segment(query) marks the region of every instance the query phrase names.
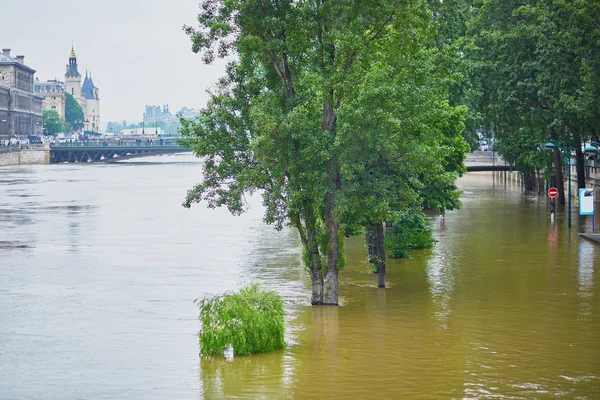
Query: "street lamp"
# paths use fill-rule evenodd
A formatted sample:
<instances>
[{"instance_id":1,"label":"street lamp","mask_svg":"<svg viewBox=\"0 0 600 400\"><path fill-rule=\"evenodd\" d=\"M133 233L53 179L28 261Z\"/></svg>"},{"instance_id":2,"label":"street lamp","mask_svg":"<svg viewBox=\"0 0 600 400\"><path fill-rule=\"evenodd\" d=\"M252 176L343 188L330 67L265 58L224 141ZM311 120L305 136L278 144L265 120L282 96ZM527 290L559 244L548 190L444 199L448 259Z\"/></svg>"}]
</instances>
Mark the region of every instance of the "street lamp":
<instances>
[{"instance_id":1,"label":"street lamp","mask_svg":"<svg viewBox=\"0 0 600 400\"><path fill-rule=\"evenodd\" d=\"M570 158L571 146L570 135L568 135L568 145L566 157L567 158L568 178L568 228L571 229L571 171ZM545 144L545 149L551 150L558 149L562 155L562 150L559 145L559 144L556 140L552 140Z\"/></svg>"}]
</instances>

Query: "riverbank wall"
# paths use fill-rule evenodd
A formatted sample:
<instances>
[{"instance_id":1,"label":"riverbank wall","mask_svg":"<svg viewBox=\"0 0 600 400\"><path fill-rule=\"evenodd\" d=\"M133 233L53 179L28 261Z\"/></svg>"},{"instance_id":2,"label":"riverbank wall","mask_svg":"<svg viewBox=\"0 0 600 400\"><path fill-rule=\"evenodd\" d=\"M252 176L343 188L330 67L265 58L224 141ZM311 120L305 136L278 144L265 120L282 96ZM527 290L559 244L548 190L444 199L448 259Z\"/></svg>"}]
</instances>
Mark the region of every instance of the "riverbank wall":
<instances>
[{"instance_id":1,"label":"riverbank wall","mask_svg":"<svg viewBox=\"0 0 600 400\"><path fill-rule=\"evenodd\" d=\"M40 164L50 164L50 149L48 145L23 145L20 147L0 148L0 167L4 166L17 165Z\"/></svg>"}]
</instances>

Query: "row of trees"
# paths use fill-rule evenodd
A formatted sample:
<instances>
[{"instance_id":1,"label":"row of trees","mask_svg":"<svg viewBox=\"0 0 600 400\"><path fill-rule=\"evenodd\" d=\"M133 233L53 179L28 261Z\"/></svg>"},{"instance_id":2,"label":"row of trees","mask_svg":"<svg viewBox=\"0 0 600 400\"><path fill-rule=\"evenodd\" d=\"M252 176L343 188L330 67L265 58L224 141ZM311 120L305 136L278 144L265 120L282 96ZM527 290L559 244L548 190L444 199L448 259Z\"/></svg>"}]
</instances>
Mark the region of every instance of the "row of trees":
<instances>
[{"instance_id":1,"label":"row of trees","mask_svg":"<svg viewBox=\"0 0 600 400\"><path fill-rule=\"evenodd\" d=\"M188 193L184 206L203 201L210 207L226 206L233 214L241 214L246 208L244 194L262 193L266 221L279 229L288 224L297 229L304 248L303 259L312 281L312 305L338 305L338 273L345 265L344 236L366 232L370 260L379 270L381 286L385 284L385 257L382 222L407 213L419 212L425 207L442 211L460 206L454 180L465 170L462 161L468 147L462 137L467 108L452 100L460 79L461 54L457 46L440 39L439 26L425 1L380 0L246 1L201 0L198 18L199 28L183 27L193 41L193 49L209 64L216 57L231 57L225 76L212 88L210 101L197 118L182 121L183 143L205 158L202 180Z\"/></svg>"},{"instance_id":2,"label":"row of trees","mask_svg":"<svg viewBox=\"0 0 600 400\"><path fill-rule=\"evenodd\" d=\"M583 144L591 140L597 141L600 111L600 3L596 1L574 0L488 0L482 1L462 0L438 1L435 8L445 32L440 38L459 46L462 52L460 71L466 78L453 89L453 102L468 105L467 138L478 131L493 135L497 140L497 150L524 175L528 189L533 189L533 177L544 170L548 179L552 168L552 156L539 145L552 140L558 141L565 155L568 147L574 149L579 187L585 187ZM562 165L565 160L556 148L554 156L556 183L560 191L560 199L564 204Z\"/></svg>"}]
</instances>

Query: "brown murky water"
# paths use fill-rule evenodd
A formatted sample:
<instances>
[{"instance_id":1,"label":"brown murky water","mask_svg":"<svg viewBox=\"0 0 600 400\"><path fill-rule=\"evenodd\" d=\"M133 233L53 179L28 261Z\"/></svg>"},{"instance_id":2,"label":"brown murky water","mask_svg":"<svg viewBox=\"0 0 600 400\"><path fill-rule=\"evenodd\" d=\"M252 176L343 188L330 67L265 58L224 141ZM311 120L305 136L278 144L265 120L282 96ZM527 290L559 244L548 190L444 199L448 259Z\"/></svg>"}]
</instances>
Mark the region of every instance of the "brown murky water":
<instances>
[{"instance_id":1,"label":"brown murky water","mask_svg":"<svg viewBox=\"0 0 600 400\"><path fill-rule=\"evenodd\" d=\"M414 252L410 259L389 261L387 290L377 289L375 278L368 274L361 239L348 240L348 267L341 275L341 308L313 308L308 305L309 281L301 268L298 241L294 231L277 232L261 223L260 198L251 199L252 210L241 218L199 206L187 211L180 206L186 189L194 183L201 165L188 156L169 156L120 165L68 165L0 168L0 399L222 399L405 398L409 399L566 398L594 399L600 397L600 359L599 248L576 236L577 221L568 233L564 216L550 222L546 200L501 183L493 187L489 178L473 175L462 178L464 208L432 219L438 244L431 250ZM196 308L191 301L205 293L218 293L255 281L284 295L289 314L286 350L226 361L198 358Z\"/></svg>"}]
</instances>

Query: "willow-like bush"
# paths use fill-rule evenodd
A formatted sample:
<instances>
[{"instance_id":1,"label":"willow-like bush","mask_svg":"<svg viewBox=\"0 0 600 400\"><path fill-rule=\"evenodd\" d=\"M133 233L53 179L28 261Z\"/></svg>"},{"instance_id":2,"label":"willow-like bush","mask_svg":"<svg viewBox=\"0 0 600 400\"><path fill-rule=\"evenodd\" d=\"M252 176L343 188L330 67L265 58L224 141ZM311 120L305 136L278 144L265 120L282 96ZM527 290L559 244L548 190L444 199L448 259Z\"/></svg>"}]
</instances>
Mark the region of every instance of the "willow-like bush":
<instances>
[{"instance_id":1,"label":"willow-like bush","mask_svg":"<svg viewBox=\"0 0 600 400\"><path fill-rule=\"evenodd\" d=\"M201 329L199 333L200 354L208 356L222 355L225 348L231 344L235 355L245 355L276 350L285 347L284 334L284 312L282 299L277 293L270 291L263 291L256 284L242 289L236 293L227 293L221 296L206 297L198 301L200 312Z\"/></svg>"}]
</instances>

